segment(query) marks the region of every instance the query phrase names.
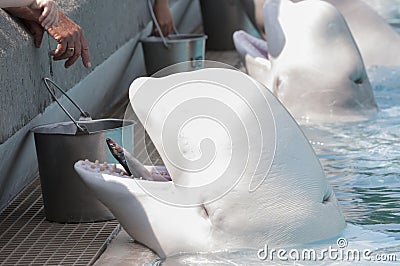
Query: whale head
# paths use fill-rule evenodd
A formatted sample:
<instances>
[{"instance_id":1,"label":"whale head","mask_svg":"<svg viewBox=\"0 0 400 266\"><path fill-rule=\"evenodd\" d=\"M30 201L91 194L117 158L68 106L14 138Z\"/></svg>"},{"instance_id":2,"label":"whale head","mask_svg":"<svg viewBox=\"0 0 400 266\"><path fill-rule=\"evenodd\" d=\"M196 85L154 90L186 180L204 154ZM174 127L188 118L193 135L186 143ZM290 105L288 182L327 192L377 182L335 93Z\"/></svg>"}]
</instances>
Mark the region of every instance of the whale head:
<instances>
[{"instance_id":1,"label":"whale head","mask_svg":"<svg viewBox=\"0 0 400 266\"><path fill-rule=\"evenodd\" d=\"M168 183L125 178L89 169L82 162L77 162L74 167L85 183L110 210L133 238L152 249L162 258L179 253L206 252L221 250L247 248L258 249L266 244L277 247L311 242L332 237L340 233L346 225L338 203L313 150L300 128L279 101L261 84L239 71L214 68L176 74L161 78L137 78L130 87L130 99L132 108L149 135L172 179Z\"/></svg>"},{"instance_id":2,"label":"whale head","mask_svg":"<svg viewBox=\"0 0 400 266\"><path fill-rule=\"evenodd\" d=\"M313 0L295 3L288 0L267 0L263 9L266 40L265 45L260 45L261 40L257 41L243 31L235 33L233 37L237 49L244 59L248 73L265 85L274 93L295 118L316 121L353 120L362 119L377 111L377 108L370 83L359 50L345 21L342 16L334 6L323 1Z\"/></svg>"}]
</instances>

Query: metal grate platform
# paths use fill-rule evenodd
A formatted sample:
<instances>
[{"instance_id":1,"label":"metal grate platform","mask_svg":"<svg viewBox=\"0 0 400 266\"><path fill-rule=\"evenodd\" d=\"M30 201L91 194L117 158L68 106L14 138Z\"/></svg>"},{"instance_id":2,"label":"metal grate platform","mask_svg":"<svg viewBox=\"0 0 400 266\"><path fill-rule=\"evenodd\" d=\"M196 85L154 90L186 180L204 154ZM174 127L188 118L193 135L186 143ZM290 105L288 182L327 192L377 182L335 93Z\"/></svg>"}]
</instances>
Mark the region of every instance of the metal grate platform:
<instances>
[{"instance_id":1,"label":"metal grate platform","mask_svg":"<svg viewBox=\"0 0 400 266\"><path fill-rule=\"evenodd\" d=\"M47 221L45 217L44 209L39 178L37 178L18 195L0 214L0 265L92 265L104 250L113 237L119 232L120 228L118 221L71 224L52 223Z\"/></svg>"}]
</instances>

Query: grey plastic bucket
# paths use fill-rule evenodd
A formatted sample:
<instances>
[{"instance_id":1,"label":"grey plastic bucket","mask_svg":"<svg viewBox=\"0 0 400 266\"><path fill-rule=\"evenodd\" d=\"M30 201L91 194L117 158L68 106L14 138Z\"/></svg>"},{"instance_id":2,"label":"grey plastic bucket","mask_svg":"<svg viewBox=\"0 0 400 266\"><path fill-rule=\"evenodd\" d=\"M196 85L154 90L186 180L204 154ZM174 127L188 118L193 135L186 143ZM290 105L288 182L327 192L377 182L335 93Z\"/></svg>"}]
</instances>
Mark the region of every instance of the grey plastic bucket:
<instances>
[{"instance_id":1,"label":"grey plastic bucket","mask_svg":"<svg viewBox=\"0 0 400 266\"><path fill-rule=\"evenodd\" d=\"M103 120L81 121L79 123L84 125L91 133L87 134L75 135L76 127L73 122L51 124L40 126L33 128L37 155L42 192L46 217L49 221L60 222L86 222L103 221L115 218L108 210L92 193L84 184L74 169L74 163L81 159L88 159L92 161L98 160L101 162L117 163L109 151L105 141L108 137L122 144L122 135L124 135L124 144L131 139L132 145L125 145L133 148L133 128L134 122L127 123L126 121L115 119L105 119Z\"/></svg>"},{"instance_id":2,"label":"grey plastic bucket","mask_svg":"<svg viewBox=\"0 0 400 266\"><path fill-rule=\"evenodd\" d=\"M200 0L204 32L208 35L207 45L207 49L212 50L234 50L235 48L232 37L233 33L238 30L243 30L256 37L261 38L258 31L246 13L244 8L240 0Z\"/></svg>"},{"instance_id":3,"label":"grey plastic bucket","mask_svg":"<svg viewBox=\"0 0 400 266\"><path fill-rule=\"evenodd\" d=\"M190 61L192 62L194 66L200 62L198 61L204 60L205 54L205 42L208 36L199 34L179 34L175 35L170 35L163 40L163 37L150 36L142 39L141 41L143 48L146 70L148 75L151 75L164 68L171 65L183 62Z\"/></svg>"},{"instance_id":4,"label":"grey plastic bucket","mask_svg":"<svg viewBox=\"0 0 400 266\"><path fill-rule=\"evenodd\" d=\"M92 193L84 184L79 176L74 169L74 163L79 160L84 159L88 159L92 161L98 160L104 162L117 163L108 148L106 142L106 138L111 138L120 143L124 143L128 151L133 152L134 121L117 119L83 120L75 121L72 117L73 121L56 123L38 126L31 129L34 135L45 213L47 220L55 222L70 223L104 221L114 219L114 217L111 213ZM46 86L54 97L54 93L51 92L46 82L50 82L59 87L48 79L45 79ZM65 112L66 111L58 101L57 101ZM85 130L77 130L82 127ZM85 112L84 116L89 116Z\"/></svg>"}]
</instances>

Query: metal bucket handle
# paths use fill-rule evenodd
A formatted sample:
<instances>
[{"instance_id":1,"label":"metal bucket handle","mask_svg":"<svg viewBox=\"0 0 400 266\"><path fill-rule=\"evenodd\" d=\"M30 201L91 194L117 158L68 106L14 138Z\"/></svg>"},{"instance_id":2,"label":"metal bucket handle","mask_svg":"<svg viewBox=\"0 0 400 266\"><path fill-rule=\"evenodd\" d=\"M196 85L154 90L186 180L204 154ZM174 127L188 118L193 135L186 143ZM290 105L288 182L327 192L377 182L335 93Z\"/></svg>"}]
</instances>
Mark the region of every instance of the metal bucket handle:
<instances>
[{"instance_id":1,"label":"metal bucket handle","mask_svg":"<svg viewBox=\"0 0 400 266\"><path fill-rule=\"evenodd\" d=\"M47 83L50 83L60 91L81 113L79 121L80 120L91 120L89 113L84 111L59 87L55 82L48 78L44 78L44 82L46 86L47 89L54 99L64 112L76 126L77 130L76 134L88 134L90 133L85 125L80 125L71 115L59 101L54 93L50 88L49 84Z\"/></svg>"},{"instance_id":2,"label":"metal bucket handle","mask_svg":"<svg viewBox=\"0 0 400 266\"><path fill-rule=\"evenodd\" d=\"M151 2L151 0L148 0L148 5L153 22L155 25L159 33L161 38L162 38L163 43L166 48L169 48L168 42L166 38L165 37L162 32L159 24L158 23L156 16L155 16ZM179 33L176 28L174 24L173 26L173 29L175 33L175 34L179 35Z\"/></svg>"}]
</instances>

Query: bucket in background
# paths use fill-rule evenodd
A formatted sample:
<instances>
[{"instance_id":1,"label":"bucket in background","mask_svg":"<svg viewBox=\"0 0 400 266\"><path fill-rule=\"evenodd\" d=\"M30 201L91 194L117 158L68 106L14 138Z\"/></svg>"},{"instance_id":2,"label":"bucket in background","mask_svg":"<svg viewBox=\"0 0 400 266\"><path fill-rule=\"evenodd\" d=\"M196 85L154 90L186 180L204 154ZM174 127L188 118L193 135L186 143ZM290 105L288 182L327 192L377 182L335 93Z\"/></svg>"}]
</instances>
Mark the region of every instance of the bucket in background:
<instances>
[{"instance_id":1,"label":"bucket in background","mask_svg":"<svg viewBox=\"0 0 400 266\"><path fill-rule=\"evenodd\" d=\"M165 38L167 45L163 41L162 37L150 36L142 39L141 41L143 49L146 69L146 71L149 76L166 67L175 64L188 61L192 61L193 68L201 68L201 62L205 57L205 43L207 36L199 34L180 34L176 35L170 35Z\"/></svg>"},{"instance_id":2,"label":"bucket in background","mask_svg":"<svg viewBox=\"0 0 400 266\"><path fill-rule=\"evenodd\" d=\"M202 68L202 62L205 58L205 43L208 36L201 34L180 34L174 26L174 30L175 34L171 34L167 36L164 36L159 25L156 17L152 8L151 0L147 0L148 6L153 22L161 37L153 36L149 36L141 39L144 55L146 71L148 76L151 76L163 68L180 63L191 61L191 70ZM177 70L180 71L187 71L187 68Z\"/></svg>"},{"instance_id":3,"label":"bucket in background","mask_svg":"<svg viewBox=\"0 0 400 266\"><path fill-rule=\"evenodd\" d=\"M106 143L106 138L111 138L119 143L124 143L127 150L133 153L134 122L120 119L107 119L91 120L89 114L83 110L51 80L45 79L46 87L63 110L69 116L72 121L37 126L31 129L34 135L45 213L47 220L54 222L68 223L104 221L114 219L111 213L94 195L84 184L74 169L75 162L82 159L88 159L92 161L98 160L102 162L118 163L111 154ZM80 110L83 120L76 121L59 102L50 88L48 83L52 83L57 88Z\"/></svg>"}]
</instances>

